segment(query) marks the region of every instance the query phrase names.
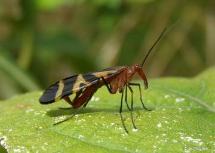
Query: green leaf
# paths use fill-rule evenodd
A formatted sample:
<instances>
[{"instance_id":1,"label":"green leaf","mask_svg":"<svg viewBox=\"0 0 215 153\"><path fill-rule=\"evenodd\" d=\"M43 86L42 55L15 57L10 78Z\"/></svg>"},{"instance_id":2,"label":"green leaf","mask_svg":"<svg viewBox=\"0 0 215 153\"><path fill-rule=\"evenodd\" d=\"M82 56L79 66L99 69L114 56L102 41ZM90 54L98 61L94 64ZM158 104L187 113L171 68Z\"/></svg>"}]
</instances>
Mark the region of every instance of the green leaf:
<instances>
[{"instance_id":1,"label":"green leaf","mask_svg":"<svg viewBox=\"0 0 215 153\"><path fill-rule=\"evenodd\" d=\"M107 92L106 88L102 88L96 93L86 109L79 111L58 109L61 107L69 107L66 103L62 101L49 105L40 105L38 100L42 92L36 92L18 96L6 101L1 102L0 113L0 136L1 144L10 152L69 152L81 153L85 152L90 153L104 153L115 152L113 153L128 152L132 153L139 152L160 152L164 153L169 152L213 152L215 148L215 107L215 68L210 69L194 78L189 79L181 78L166 78L151 80L149 82L149 89L143 91L145 105L154 110L150 111L143 110L139 101L139 96L138 89L134 89L135 93L134 105L135 105L134 117L138 130L133 130L130 118L130 112L125 108L123 114L126 126L130 134L126 134L122 126L118 111L120 103L120 94L111 95ZM69 120L57 125L52 124L58 122L76 112L77 114Z\"/></svg>"}]
</instances>

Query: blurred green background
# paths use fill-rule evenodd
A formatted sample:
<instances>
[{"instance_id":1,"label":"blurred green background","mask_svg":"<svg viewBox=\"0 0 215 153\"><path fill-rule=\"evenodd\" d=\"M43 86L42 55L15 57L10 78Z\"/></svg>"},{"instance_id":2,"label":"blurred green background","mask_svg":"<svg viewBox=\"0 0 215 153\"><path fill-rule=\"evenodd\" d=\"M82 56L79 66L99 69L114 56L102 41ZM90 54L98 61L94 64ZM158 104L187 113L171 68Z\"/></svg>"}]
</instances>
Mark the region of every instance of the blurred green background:
<instances>
[{"instance_id":1,"label":"blurred green background","mask_svg":"<svg viewBox=\"0 0 215 153\"><path fill-rule=\"evenodd\" d=\"M174 25L153 52L144 67L146 73L150 78L164 76L183 76L190 77L215 64L215 0L190 0L192 1L183 0L82 0L0 0L0 99L8 98L14 95L31 91L43 89L57 80L72 74L98 70L111 66L122 65L130 65L134 63L140 63L149 49L164 27Z\"/></svg>"}]
</instances>

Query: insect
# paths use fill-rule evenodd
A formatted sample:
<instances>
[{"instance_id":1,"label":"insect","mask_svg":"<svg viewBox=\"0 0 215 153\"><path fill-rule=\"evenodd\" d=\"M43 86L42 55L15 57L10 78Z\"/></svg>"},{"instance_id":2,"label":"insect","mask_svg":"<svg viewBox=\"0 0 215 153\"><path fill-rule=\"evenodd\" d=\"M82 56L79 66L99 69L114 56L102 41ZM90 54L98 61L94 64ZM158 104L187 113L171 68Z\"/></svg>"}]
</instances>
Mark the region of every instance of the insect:
<instances>
[{"instance_id":1,"label":"insect","mask_svg":"<svg viewBox=\"0 0 215 153\"><path fill-rule=\"evenodd\" d=\"M134 129L137 129L133 117L133 91L132 87L138 87L140 94L140 100L142 107L146 110L150 110L145 107L142 97L141 85L138 83L131 83L132 77L137 73L143 81L146 90L148 87L148 83L147 78L143 70L143 66L146 60L153 49L165 33L166 29L165 27L159 36L147 53L141 64L136 64L129 67L127 66L121 66L104 69L100 71L83 74L79 74L68 77L56 82L47 88L42 95L39 100L41 104L49 104L63 99L75 109L82 107L86 107L91 98L97 90L101 87L105 85L108 90L112 95L118 92L121 94L121 98L119 112L122 124L126 132L129 133L125 125L124 120L122 114L123 102L125 101L127 107L130 112L132 124ZM131 94L131 102L129 107L127 95L128 90ZM69 96L72 94L75 94L75 98L71 100Z\"/></svg>"}]
</instances>

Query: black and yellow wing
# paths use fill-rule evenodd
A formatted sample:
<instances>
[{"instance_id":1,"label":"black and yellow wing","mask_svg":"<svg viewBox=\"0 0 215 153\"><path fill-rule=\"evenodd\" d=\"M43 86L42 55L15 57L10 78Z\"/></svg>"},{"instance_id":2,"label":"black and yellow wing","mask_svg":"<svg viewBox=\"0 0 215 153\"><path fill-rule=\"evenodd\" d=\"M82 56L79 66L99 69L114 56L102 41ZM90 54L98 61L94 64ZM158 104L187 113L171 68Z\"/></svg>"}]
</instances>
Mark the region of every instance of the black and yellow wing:
<instances>
[{"instance_id":1,"label":"black and yellow wing","mask_svg":"<svg viewBox=\"0 0 215 153\"><path fill-rule=\"evenodd\" d=\"M53 84L46 89L43 94L40 98L39 100L41 104L47 104L52 103L61 99L74 93L76 93L88 87L97 83L101 80L102 76L105 79L110 78L120 73L125 67L121 66L122 67L114 67L105 69L101 71L96 72L92 72L84 74L74 75L61 80Z\"/></svg>"}]
</instances>

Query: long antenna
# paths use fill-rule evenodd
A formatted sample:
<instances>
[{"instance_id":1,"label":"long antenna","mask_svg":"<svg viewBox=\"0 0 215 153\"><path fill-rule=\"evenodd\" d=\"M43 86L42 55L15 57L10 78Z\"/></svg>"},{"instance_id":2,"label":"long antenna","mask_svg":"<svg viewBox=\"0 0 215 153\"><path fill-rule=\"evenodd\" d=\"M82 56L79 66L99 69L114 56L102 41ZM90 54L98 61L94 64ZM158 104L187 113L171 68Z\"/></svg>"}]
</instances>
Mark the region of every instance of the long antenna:
<instances>
[{"instance_id":1,"label":"long antenna","mask_svg":"<svg viewBox=\"0 0 215 153\"><path fill-rule=\"evenodd\" d=\"M149 50L144 59L142 62L141 66L142 68L146 60L150 54L153 49L163 36L165 33L167 29L167 27L165 27L155 42Z\"/></svg>"}]
</instances>

